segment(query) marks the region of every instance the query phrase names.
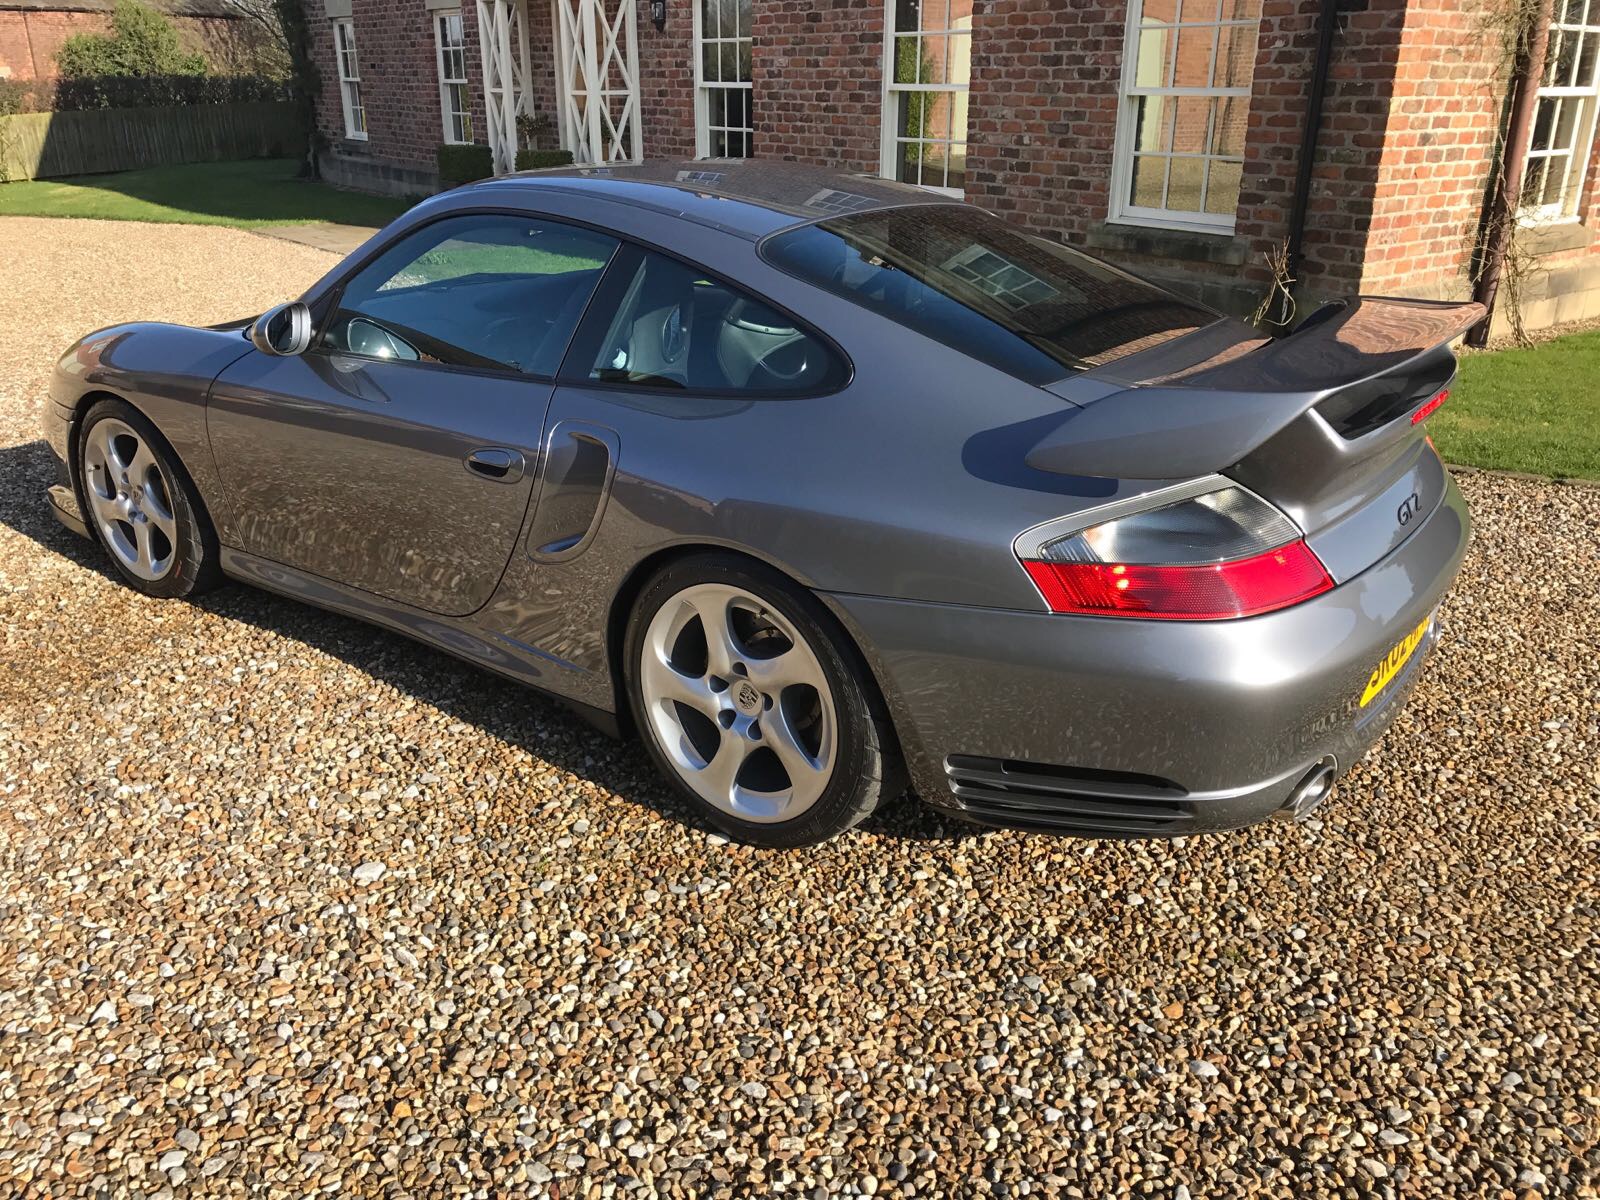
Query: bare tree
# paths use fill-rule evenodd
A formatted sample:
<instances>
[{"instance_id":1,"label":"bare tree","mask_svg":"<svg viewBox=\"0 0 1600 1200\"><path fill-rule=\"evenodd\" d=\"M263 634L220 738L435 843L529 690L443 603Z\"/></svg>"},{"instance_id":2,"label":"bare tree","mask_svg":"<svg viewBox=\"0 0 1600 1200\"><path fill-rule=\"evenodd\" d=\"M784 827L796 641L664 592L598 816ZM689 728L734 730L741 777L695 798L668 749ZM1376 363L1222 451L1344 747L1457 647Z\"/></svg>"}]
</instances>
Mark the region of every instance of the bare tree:
<instances>
[{"instance_id":1,"label":"bare tree","mask_svg":"<svg viewBox=\"0 0 1600 1200\"><path fill-rule=\"evenodd\" d=\"M240 14L248 32L236 39L230 55L235 61L229 65L238 73L283 77L290 73L290 54L288 41L279 14L277 0L224 0L225 5Z\"/></svg>"}]
</instances>

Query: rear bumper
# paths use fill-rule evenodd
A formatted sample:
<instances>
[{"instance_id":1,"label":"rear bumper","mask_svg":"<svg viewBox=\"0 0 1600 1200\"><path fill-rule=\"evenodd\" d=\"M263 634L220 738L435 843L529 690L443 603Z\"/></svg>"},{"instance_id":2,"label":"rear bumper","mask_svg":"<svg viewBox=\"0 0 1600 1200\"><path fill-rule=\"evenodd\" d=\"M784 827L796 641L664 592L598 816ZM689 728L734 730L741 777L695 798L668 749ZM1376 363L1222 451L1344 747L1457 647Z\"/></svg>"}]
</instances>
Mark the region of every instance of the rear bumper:
<instances>
[{"instance_id":1,"label":"rear bumper","mask_svg":"<svg viewBox=\"0 0 1600 1200\"><path fill-rule=\"evenodd\" d=\"M843 595L825 597L863 645L885 691L917 790L931 804L982 823L1105 836L1167 836L1240 827L1282 810L1306 775L1324 764L1340 775L1377 741L1405 703L1435 639L1431 628L1399 674L1364 707L1359 703L1373 670L1396 644L1428 619L1459 570L1470 530L1465 502L1451 481L1441 503L1411 538L1367 571L1305 604L1260 617L1224 622L1149 622L927 604Z\"/></svg>"}]
</instances>

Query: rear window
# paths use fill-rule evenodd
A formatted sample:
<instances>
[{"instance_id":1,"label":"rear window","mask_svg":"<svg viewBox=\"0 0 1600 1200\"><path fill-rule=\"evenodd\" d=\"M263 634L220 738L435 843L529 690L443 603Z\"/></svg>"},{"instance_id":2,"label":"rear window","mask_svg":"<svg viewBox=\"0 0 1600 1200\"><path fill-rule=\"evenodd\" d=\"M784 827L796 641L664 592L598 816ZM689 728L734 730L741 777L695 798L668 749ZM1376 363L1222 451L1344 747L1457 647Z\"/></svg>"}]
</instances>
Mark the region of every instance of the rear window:
<instances>
[{"instance_id":1,"label":"rear window","mask_svg":"<svg viewBox=\"0 0 1600 1200\"><path fill-rule=\"evenodd\" d=\"M777 234L763 242L762 253L775 266L1026 381L1039 385L1143 351L1218 320L1217 314L1090 257L1030 235L977 208L963 205L921 205L849 215Z\"/></svg>"}]
</instances>

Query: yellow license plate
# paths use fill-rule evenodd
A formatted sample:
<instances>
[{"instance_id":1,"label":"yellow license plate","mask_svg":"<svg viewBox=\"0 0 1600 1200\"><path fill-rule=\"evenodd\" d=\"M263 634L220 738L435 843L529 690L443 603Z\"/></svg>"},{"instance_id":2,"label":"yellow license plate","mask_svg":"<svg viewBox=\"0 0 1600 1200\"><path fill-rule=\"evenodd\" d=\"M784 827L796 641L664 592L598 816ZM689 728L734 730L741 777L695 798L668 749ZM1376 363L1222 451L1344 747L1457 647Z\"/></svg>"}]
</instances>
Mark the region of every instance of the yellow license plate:
<instances>
[{"instance_id":1,"label":"yellow license plate","mask_svg":"<svg viewBox=\"0 0 1600 1200\"><path fill-rule=\"evenodd\" d=\"M1431 613L1411 632L1391 649L1371 673L1358 705L1364 708L1384 690L1400 672L1406 663L1425 639L1433 618Z\"/></svg>"}]
</instances>

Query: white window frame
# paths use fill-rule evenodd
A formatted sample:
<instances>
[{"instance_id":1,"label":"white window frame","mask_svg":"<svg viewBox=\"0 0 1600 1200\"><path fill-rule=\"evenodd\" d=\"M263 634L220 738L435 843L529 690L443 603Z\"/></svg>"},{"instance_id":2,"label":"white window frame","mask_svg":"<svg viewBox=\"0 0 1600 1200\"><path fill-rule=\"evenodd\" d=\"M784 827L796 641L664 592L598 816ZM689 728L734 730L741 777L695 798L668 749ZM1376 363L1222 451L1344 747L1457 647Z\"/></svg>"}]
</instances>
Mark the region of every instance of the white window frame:
<instances>
[{"instance_id":1,"label":"white window frame","mask_svg":"<svg viewBox=\"0 0 1600 1200\"><path fill-rule=\"evenodd\" d=\"M366 141L368 136L365 108L362 96L357 44L353 21L348 18L333 21L336 68L339 76L345 135L350 140Z\"/></svg>"},{"instance_id":2,"label":"white window frame","mask_svg":"<svg viewBox=\"0 0 1600 1200\"><path fill-rule=\"evenodd\" d=\"M895 26L897 0L884 0L884 37L882 73L880 175L889 180L897 179L900 139L898 135L898 95L907 92L939 93L970 93L970 79L966 84L895 83L898 34L916 32L930 36L959 35L968 38L969 56L973 33L970 22L967 29L940 29L901 31ZM968 114L968 125L959 139L955 137L953 110L951 139L922 139L931 142L945 142L947 156L956 144L970 146L970 110ZM926 184L912 184L932 192L956 198L964 197L964 189Z\"/></svg>"},{"instance_id":3,"label":"white window frame","mask_svg":"<svg viewBox=\"0 0 1600 1200\"><path fill-rule=\"evenodd\" d=\"M467 74L465 38L462 11L458 8L432 11L434 29L443 133L445 144L470 144L473 139L472 116ZM459 77L451 77L447 72L445 29L451 18L455 21L461 40L448 48L459 53L461 73ZM464 136L457 137L455 130L456 111L452 104L452 90L455 86L461 88L463 103L460 114Z\"/></svg>"},{"instance_id":4,"label":"white window frame","mask_svg":"<svg viewBox=\"0 0 1600 1200\"><path fill-rule=\"evenodd\" d=\"M1562 199L1554 204L1522 204L1519 209L1519 220L1525 224L1551 225L1579 223L1583 215L1580 210L1595 139L1597 112L1600 108L1600 54L1591 64L1593 77L1584 82L1576 77L1582 63L1581 55L1574 58L1571 76L1563 83L1542 84L1546 67L1541 65L1541 84L1537 93L1534 115L1536 128L1538 109L1546 99L1559 101L1551 125L1559 127L1560 111L1570 104L1581 106L1575 121L1570 153L1563 149L1535 149L1532 144L1534 128L1530 128L1524 175L1535 160L1548 160L1540 175L1540 193L1548 171L1555 168L1556 160L1564 158ZM1589 38L1600 38L1600 0L1555 0L1555 11L1550 30L1549 55L1557 52L1558 39L1571 34L1587 34Z\"/></svg>"},{"instance_id":5,"label":"white window frame","mask_svg":"<svg viewBox=\"0 0 1600 1200\"><path fill-rule=\"evenodd\" d=\"M1242 97L1248 102L1254 81L1243 87L1163 87L1141 86L1136 81L1141 28L1177 30L1181 22L1143 22L1143 0L1130 0L1123 47L1118 118L1115 139L1108 220L1113 223L1207 233L1233 234L1237 218L1237 204L1232 214L1193 213L1131 204L1130 199L1136 149L1138 98L1146 96L1221 98ZM1260 17L1241 19L1224 18L1219 4L1217 21L1181 23L1196 27L1213 26L1219 31L1212 44L1211 75L1214 79L1222 28L1254 28L1259 48ZM1220 158L1230 161L1233 156L1202 154L1163 154L1170 158Z\"/></svg>"},{"instance_id":6,"label":"white window frame","mask_svg":"<svg viewBox=\"0 0 1600 1200\"><path fill-rule=\"evenodd\" d=\"M752 123L745 131L753 155L754 149L753 81L707 81L704 77L704 49L707 42L730 43L749 42L753 50L752 30L740 30L736 20L733 38L719 28L715 36L708 37L704 28L703 10L707 0L692 0L693 18L693 60L695 111L695 154L697 158L711 158L712 128L710 124L712 92L718 90L741 90L751 93L751 102L747 107ZM731 134L737 130L719 125L718 130ZM753 27L755 4L751 5Z\"/></svg>"}]
</instances>

